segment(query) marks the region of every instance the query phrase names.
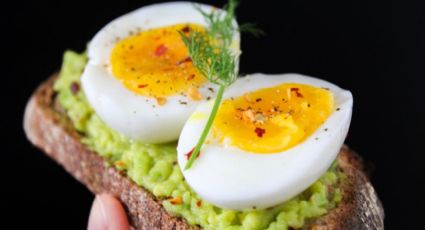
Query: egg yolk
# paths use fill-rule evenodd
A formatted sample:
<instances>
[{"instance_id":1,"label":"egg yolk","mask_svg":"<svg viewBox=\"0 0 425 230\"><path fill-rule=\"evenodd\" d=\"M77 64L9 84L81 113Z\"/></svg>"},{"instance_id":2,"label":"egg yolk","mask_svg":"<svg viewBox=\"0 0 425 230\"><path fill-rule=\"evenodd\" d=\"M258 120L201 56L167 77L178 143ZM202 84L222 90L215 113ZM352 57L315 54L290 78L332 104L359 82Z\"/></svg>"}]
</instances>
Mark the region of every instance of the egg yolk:
<instances>
[{"instance_id":1,"label":"egg yolk","mask_svg":"<svg viewBox=\"0 0 425 230\"><path fill-rule=\"evenodd\" d=\"M194 24L178 24L172 26L162 27L141 32L130 36L118 42L113 49L110 58L112 73L119 80L129 89L134 92L141 95L158 98L164 98L167 96L186 92L191 89L200 87L206 80L193 65L186 47L181 38L180 31L188 35L191 30L201 31L205 31L204 27Z\"/></svg>"},{"instance_id":2,"label":"egg yolk","mask_svg":"<svg viewBox=\"0 0 425 230\"><path fill-rule=\"evenodd\" d=\"M308 137L325 122L332 112L334 107L334 99L332 94L329 90L302 84L285 83L271 88L266 88L245 94L241 97L228 99L224 100L218 112L213 127L213 136L217 138L221 141L237 147L243 150L255 153L277 153L288 149L302 142Z\"/></svg>"}]
</instances>

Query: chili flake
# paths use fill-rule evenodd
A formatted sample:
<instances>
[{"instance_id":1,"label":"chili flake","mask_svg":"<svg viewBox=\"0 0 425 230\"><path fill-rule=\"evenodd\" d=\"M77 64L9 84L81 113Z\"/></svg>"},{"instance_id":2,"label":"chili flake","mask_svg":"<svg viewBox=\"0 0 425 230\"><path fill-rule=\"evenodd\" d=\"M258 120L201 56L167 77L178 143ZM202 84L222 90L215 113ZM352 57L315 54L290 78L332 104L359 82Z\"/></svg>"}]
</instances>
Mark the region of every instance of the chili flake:
<instances>
[{"instance_id":1,"label":"chili flake","mask_svg":"<svg viewBox=\"0 0 425 230\"><path fill-rule=\"evenodd\" d=\"M77 94L78 93L80 89L80 84L79 86L78 82L72 82L71 87L70 85L71 91L73 94Z\"/></svg>"},{"instance_id":2,"label":"chili flake","mask_svg":"<svg viewBox=\"0 0 425 230\"><path fill-rule=\"evenodd\" d=\"M168 49L165 45L162 44L160 45L156 48L155 53L156 56L160 56L164 54Z\"/></svg>"},{"instance_id":3,"label":"chili flake","mask_svg":"<svg viewBox=\"0 0 425 230\"><path fill-rule=\"evenodd\" d=\"M198 200L196 203L197 208L198 207L201 207L202 205L202 200Z\"/></svg>"},{"instance_id":4,"label":"chili flake","mask_svg":"<svg viewBox=\"0 0 425 230\"><path fill-rule=\"evenodd\" d=\"M301 97L300 98L304 96L299 92L299 88L291 88L291 92L295 92L297 97Z\"/></svg>"},{"instance_id":5,"label":"chili flake","mask_svg":"<svg viewBox=\"0 0 425 230\"><path fill-rule=\"evenodd\" d=\"M192 80L193 78L194 80L195 74L192 74L190 75L185 79L188 81Z\"/></svg>"},{"instance_id":6,"label":"chili flake","mask_svg":"<svg viewBox=\"0 0 425 230\"><path fill-rule=\"evenodd\" d=\"M167 99L163 97L157 97L155 98L157 103L157 104L161 106L162 105L164 105L167 101Z\"/></svg>"},{"instance_id":7,"label":"chili flake","mask_svg":"<svg viewBox=\"0 0 425 230\"><path fill-rule=\"evenodd\" d=\"M257 136L261 138L262 136L263 138L263 136L266 131L267 130L257 127L256 127L254 131L257 135Z\"/></svg>"},{"instance_id":8,"label":"chili flake","mask_svg":"<svg viewBox=\"0 0 425 230\"><path fill-rule=\"evenodd\" d=\"M148 86L148 84L142 84L138 85L138 88L144 88Z\"/></svg>"},{"instance_id":9,"label":"chili flake","mask_svg":"<svg viewBox=\"0 0 425 230\"><path fill-rule=\"evenodd\" d=\"M190 32L190 27L188 26L184 26L186 27L182 28L182 32L186 33L186 34Z\"/></svg>"},{"instance_id":10,"label":"chili flake","mask_svg":"<svg viewBox=\"0 0 425 230\"><path fill-rule=\"evenodd\" d=\"M117 161L113 164L115 164L115 166L120 167L124 167L126 165L125 162L120 160L121 161Z\"/></svg>"},{"instance_id":11,"label":"chili flake","mask_svg":"<svg viewBox=\"0 0 425 230\"><path fill-rule=\"evenodd\" d=\"M176 63L178 65L180 65L187 62L192 62L192 61L191 57L186 57L186 58L181 60Z\"/></svg>"},{"instance_id":12,"label":"chili flake","mask_svg":"<svg viewBox=\"0 0 425 230\"><path fill-rule=\"evenodd\" d=\"M254 122L255 120L255 115L253 111L254 110L249 109L242 112L242 119L246 122Z\"/></svg>"},{"instance_id":13,"label":"chili flake","mask_svg":"<svg viewBox=\"0 0 425 230\"><path fill-rule=\"evenodd\" d=\"M176 196L176 197L169 199L169 202L174 205L178 205L183 203L183 201L181 197L180 196Z\"/></svg>"},{"instance_id":14,"label":"chili flake","mask_svg":"<svg viewBox=\"0 0 425 230\"><path fill-rule=\"evenodd\" d=\"M203 97L202 95L196 87L190 87L188 90L188 94L189 98L195 101L198 101L202 99Z\"/></svg>"},{"instance_id":15,"label":"chili flake","mask_svg":"<svg viewBox=\"0 0 425 230\"><path fill-rule=\"evenodd\" d=\"M194 150L194 148L191 149L193 150L191 150L187 153L185 155L187 160L189 160ZM198 158L200 156L201 152L199 152L199 154L195 157Z\"/></svg>"}]
</instances>

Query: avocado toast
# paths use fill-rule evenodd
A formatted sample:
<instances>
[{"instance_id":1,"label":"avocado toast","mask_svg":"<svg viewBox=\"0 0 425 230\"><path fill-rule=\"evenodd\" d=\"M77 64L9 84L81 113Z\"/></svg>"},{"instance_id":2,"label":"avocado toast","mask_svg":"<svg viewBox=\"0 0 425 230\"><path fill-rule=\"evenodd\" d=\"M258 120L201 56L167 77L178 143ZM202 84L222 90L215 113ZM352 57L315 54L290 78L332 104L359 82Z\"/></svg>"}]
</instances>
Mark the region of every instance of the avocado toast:
<instances>
[{"instance_id":1,"label":"avocado toast","mask_svg":"<svg viewBox=\"0 0 425 230\"><path fill-rule=\"evenodd\" d=\"M119 198L126 208L131 223L137 229L197 229L205 218L212 222L206 228L235 229L255 229L266 224L269 229L295 228L314 229L383 229L384 213L380 202L370 183L363 164L359 156L345 146L341 150L331 172L316 183L299 197L289 201L290 205L277 208L278 210L268 214L261 211L237 212L230 210L224 211L204 202L189 191L189 195L172 193L167 193L165 183L169 180L180 181L172 186L172 190L181 187L187 188L183 179L178 179L180 172L169 172L167 176L160 175L164 172L163 166L150 165L145 172L145 177L159 177L152 180L157 182L142 186L143 182L136 177L144 174L128 171L126 164L132 159L120 158L103 148L89 143L97 139L85 129L86 121L81 120L81 114L75 114L84 111L81 106L75 111L71 107L84 102L84 96L79 89L79 77L86 60L85 56L69 52L65 56L60 78L55 75L38 88L28 103L25 114L24 125L26 133L31 142L43 150L94 193L109 193ZM157 156L163 156L171 165L175 164L168 154L160 153L170 151L170 146L156 146ZM315 211L308 212L308 207L316 207ZM317 199L323 196L327 199Z\"/></svg>"}]
</instances>

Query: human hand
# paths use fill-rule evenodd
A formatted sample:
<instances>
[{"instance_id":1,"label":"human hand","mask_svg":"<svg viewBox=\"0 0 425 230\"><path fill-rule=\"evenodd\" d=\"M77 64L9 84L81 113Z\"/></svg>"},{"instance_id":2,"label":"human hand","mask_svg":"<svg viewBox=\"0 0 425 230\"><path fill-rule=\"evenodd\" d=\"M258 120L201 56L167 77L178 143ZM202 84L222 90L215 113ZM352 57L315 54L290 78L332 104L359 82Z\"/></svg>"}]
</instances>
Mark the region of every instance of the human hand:
<instances>
[{"instance_id":1,"label":"human hand","mask_svg":"<svg viewBox=\"0 0 425 230\"><path fill-rule=\"evenodd\" d=\"M96 195L96 197L91 208L87 230L129 230L130 227L126 213L122 205L117 199L110 195L104 194Z\"/></svg>"}]
</instances>

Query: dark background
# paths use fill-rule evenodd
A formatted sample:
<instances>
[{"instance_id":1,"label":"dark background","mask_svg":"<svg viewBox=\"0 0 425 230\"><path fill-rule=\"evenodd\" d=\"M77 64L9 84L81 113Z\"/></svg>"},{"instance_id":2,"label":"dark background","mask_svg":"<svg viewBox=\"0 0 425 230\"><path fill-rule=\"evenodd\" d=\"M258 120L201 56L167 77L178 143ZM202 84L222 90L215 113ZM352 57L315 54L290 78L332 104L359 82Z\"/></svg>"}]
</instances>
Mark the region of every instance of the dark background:
<instances>
[{"instance_id":1,"label":"dark background","mask_svg":"<svg viewBox=\"0 0 425 230\"><path fill-rule=\"evenodd\" d=\"M241 3L238 13L238 22L255 22L268 34L260 38L244 35L242 41L241 73L259 72L272 73L296 72L323 78L352 91L355 100L353 118L347 144L376 166L372 181L384 205L386 213L386 229L403 229L412 228L422 223L425 198L424 179L425 175L423 143L425 139L425 1L373 1L367 0L345 1L278 1L245 1ZM2 131L1 186L0 208L7 213L1 217L1 225L13 224L14 228L22 228L28 225L32 228L55 229L85 229L93 195L27 141L22 130L22 118L25 104L34 89L52 73L60 68L62 54L67 48L83 52L86 44L99 29L114 18L153 1L128 1L120 0L113 3L102 1L95 2L57 1L51 3L38 1L15 1L1 8L1 36L3 40L0 51L5 61L1 61L2 83L1 97L2 105ZM220 7L224 1L213 1Z\"/></svg>"}]
</instances>

